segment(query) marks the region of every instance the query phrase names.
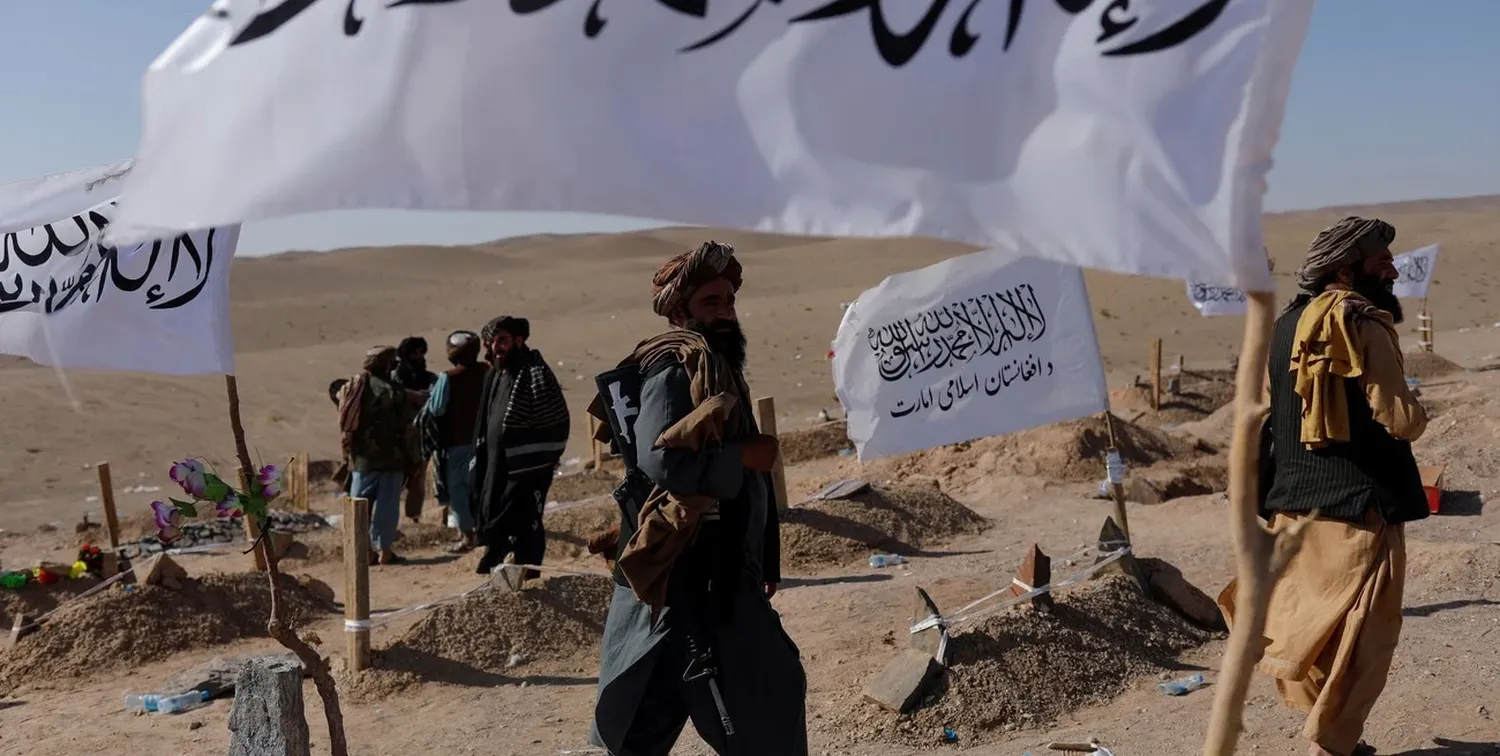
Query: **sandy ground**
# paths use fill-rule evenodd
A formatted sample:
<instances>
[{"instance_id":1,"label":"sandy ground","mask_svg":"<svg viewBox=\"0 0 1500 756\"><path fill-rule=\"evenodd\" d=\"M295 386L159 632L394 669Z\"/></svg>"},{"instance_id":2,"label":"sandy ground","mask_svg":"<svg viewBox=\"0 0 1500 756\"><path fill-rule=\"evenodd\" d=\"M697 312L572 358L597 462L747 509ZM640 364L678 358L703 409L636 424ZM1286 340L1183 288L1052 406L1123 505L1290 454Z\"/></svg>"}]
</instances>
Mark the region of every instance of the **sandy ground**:
<instances>
[{"instance_id":1,"label":"sandy ground","mask_svg":"<svg viewBox=\"0 0 1500 756\"><path fill-rule=\"evenodd\" d=\"M656 327L647 304L649 275L661 259L707 235L695 229L616 236L527 238L483 247L439 250L379 249L236 260L234 313L247 432L266 460L300 450L327 457L337 448L327 381L353 371L365 347L419 332L435 343L453 327L477 328L493 314L518 313L532 318L535 343L557 367L579 417L590 377ZM956 606L1006 583L1030 544L1064 555L1095 537L1109 505L1089 497L1090 484L1056 482L1041 476L970 475L943 488L997 526L913 558L907 567L876 572L857 562L789 580L775 603L809 670L809 725L815 753L884 756L953 751L1012 756L1043 753L1046 741L1100 739L1120 755L1198 753L1213 689L1168 699L1146 678L1109 704L1073 712L1055 725L1007 733L982 746L965 741L919 749L869 742L843 724L860 706L860 687L892 654L882 638L905 627L914 586L925 586L941 607ZM1418 452L1423 463L1449 463L1453 513L1411 526L1406 621L1394 671L1366 735L1383 753L1416 756L1500 755L1500 517L1486 505L1499 492L1500 372L1474 371L1424 382L1424 397L1437 413ZM67 533L83 511L98 512L93 462L110 460L117 486L168 485L164 469L174 456L228 457L221 379L82 374L67 376L82 409L70 410L53 371L9 362L0 367L0 405L9 417L0 452L0 559L8 566L58 550L65 536L35 532L36 525L58 521ZM784 427L805 426L821 406L836 410L824 357L844 303L888 273L920 266L960 251L955 246L913 241L825 241L718 232L741 248L748 272L741 308L752 343L751 381L759 393L776 396ZM491 674L457 666L385 699L349 697L344 706L353 753L553 754L584 747L597 660L583 657ZM145 690L212 656L276 648L261 640L175 655L147 668L99 673L81 681L24 684L0 701L0 754L210 754L227 748L227 700L177 718L125 714L120 696ZM1397 224L1399 249L1444 242L1432 298L1440 352L1476 369L1500 360L1500 302L1487 301L1496 279L1499 198L1367 208ZM1143 369L1153 336L1194 364L1220 364L1236 349L1240 319L1198 319L1175 283L1090 274L1090 289L1103 348L1117 384ZM1132 530L1139 553L1168 559L1211 595L1229 579L1232 567L1222 494L1130 508ZM407 606L464 590L476 583L471 556L456 560L430 548L409 550L417 564L372 570L372 606L377 610ZM1300 717L1277 706L1270 684L1257 679L1246 714L1245 753L1301 754ZM1268 232L1283 288L1305 241L1342 210L1269 217ZM830 456L788 470L795 500L832 478L897 470ZM1203 669L1213 683L1223 642L1214 642L1181 658L1182 669ZM234 555L183 558L193 573L240 570L248 557ZM289 563L288 571L320 577L343 593L339 562ZM328 753L318 698L306 687L314 753ZM331 616L315 629L341 657L342 626ZM121 493L121 511L134 513L153 495ZM375 647L386 647L404 628L401 622L376 634ZM674 753L708 753L690 734ZM597 571L598 562L558 562Z\"/></svg>"}]
</instances>

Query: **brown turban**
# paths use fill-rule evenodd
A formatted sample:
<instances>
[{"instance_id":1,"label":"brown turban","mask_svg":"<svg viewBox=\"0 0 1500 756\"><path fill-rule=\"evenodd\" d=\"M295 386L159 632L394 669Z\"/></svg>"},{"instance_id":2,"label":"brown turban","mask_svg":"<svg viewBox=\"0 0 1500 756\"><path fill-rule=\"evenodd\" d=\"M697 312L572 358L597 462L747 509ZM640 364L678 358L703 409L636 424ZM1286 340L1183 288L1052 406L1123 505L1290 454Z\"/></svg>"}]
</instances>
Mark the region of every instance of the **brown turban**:
<instances>
[{"instance_id":1,"label":"brown turban","mask_svg":"<svg viewBox=\"0 0 1500 756\"><path fill-rule=\"evenodd\" d=\"M1319 233L1310 246L1304 263L1295 276L1300 289L1317 295L1330 276L1342 269L1388 249L1395 237L1395 228L1384 221L1351 216L1343 219Z\"/></svg>"},{"instance_id":2,"label":"brown turban","mask_svg":"<svg viewBox=\"0 0 1500 756\"><path fill-rule=\"evenodd\" d=\"M722 277L728 279L736 292L743 283L743 270L741 264L734 256L733 246L709 240L696 249L677 256L667 261L654 276L652 292L654 313L670 319L678 310L685 310L689 299L696 289L713 280Z\"/></svg>"},{"instance_id":3,"label":"brown turban","mask_svg":"<svg viewBox=\"0 0 1500 756\"><path fill-rule=\"evenodd\" d=\"M380 375L384 379L393 366L398 354L396 348L382 345L374 347L367 351L363 364L363 369L367 372Z\"/></svg>"}]
</instances>

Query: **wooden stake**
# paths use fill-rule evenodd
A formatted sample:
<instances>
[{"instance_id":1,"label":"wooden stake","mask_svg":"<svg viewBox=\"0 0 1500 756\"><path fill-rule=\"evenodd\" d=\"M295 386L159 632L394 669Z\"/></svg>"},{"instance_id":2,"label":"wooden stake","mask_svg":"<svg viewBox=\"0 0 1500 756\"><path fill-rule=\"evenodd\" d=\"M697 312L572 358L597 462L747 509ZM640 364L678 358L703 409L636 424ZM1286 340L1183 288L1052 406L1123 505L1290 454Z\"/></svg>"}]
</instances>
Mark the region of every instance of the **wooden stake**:
<instances>
[{"instance_id":1,"label":"wooden stake","mask_svg":"<svg viewBox=\"0 0 1500 756\"><path fill-rule=\"evenodd\" d=\"M779 438L777 427L777 421L774 401L774 397L761 397L756 402L757 422L761 433ZM789 505L785 472L782 460L779 454L772 471L773 481L778 510L785 511Z\"/></svg>"},{"instance_id":2,"label":"wooden stake","mask_svg":"<svg viewBox=\"0 0 1500 756\"><path fill-rule=\"evenodd\" d=\"M292 457L285 472L284 478L291 507L294 511L305 512L310 511L310 490L308 476L309 454L304 452Z\"/></svg>"},{"instance_id":3,"label":"wooden stake","mask_svg":"<svg viewBox=\"0 0 1500 756\"><path fill-rule=\"evenodd\" d=\"M1152 377L1152 405L1153 411L1159 411L1161 406L1162 380L1162 339L1153 339L1150 366Z\"/></svg>"},{"instance_id":4,"label":"wooden stake","mask_svg":"<svg viewBox=\"0 0 1500 756\"><path fill-rule=\"evenodd\" d=\"M1418 330L1419 338L1419 350L1430 354L1434 349L1434 343L1433 320L1429 313L1428 306L1428 300L1424 297L1422 301L1421 310L1418 316L1419 320Z\"/></svg>"},{"instance_id":5,"label":"wooden stake","mask_svg":"<svg viewBox=\"0 0 1500 756\"><path fill-rule=\"evenodd\" d=\"M105 523L111 552L117 552L119 548L119 525L113 491L111 474L108 462L100 462L97 467Z\"/></svg>"},{"instance_id":6,"label":"wooden stake","mask_svg":"<svg viewBox=\"0 0 1500 756\"><path fill-rule=\"evenodd\" d=\"M357 672L370 667L369 586L370 538L369 534L370 504L369 499L343 497L343 554L345 570L345 586L344 590L346 650L350 670Z\"/></svg>"},{"instance_id":7,"label":"wooden stake","mask_svg":"<svg viewBox=\"0 0 1500 756\"><path fill-rule=\"evenodd\" d=\"M1232 756L1243 725L1243 710L1252 671L1264 653L1263 636L1274 582L1300 547L1302 538L1300 527L1287 528L1276 536L1261 525L1258 515L1259 441L1262 424L1270 409L1260 401L1265 388L1270 337L1274 326L1275 297L1273 292L1248 292L1243 346L1236 373L1235 424L1229 461L1230 524L1237 566L1235 618L1222 665L1203 753L1207 756Z\"/></svg>"},{"instance_id":8,"label":"wooden stake","mask_svg":"<svg viewBox=\"0 0 1500 756\"><path fill-rule=\"evenodd\" d=\"M247 542L254 545L261 534L260 527L253 516L242 516ZM251 571L262 572L267 571L267 566L263 552L258 548L252 548L250 552L251 556ZM249 490L249 473L242 469L238 476L239 490L244 491Z\"/></svg>"},{"instance_id":9,"label":"wooden stake","mask_svg":"<svg viewBox=\"0 0 1500 756\"><path fill-rule=\"evenodd\" d=\"M1127 542L1129 542L1129 528L1126 507L1126 497L1123 482L1115 482L1111 480L1110 485L1111 496L1114 504L1114 517L1123 533ZM1119 454L1113 415L1110 411L1105 411L1104 416L1107 428L1109 447L1106 451L1107 455Z\"/></svg>"}]
</instances>

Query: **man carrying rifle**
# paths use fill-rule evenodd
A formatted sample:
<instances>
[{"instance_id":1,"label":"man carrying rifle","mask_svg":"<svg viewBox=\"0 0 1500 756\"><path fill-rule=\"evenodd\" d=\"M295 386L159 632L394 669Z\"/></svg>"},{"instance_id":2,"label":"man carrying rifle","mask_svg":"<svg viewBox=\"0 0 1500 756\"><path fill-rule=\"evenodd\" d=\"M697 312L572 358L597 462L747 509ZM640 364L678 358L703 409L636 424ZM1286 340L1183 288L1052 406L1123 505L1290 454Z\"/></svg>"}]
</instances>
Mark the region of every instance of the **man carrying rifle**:
<instances>
[{"instance_id":1,"label":"man carrying rifle","mask_svg":"<svg viewBox=\"0 0 1500 756\"><path fill-rule=\"evenodd\" d=\"M623 513L614 571L617 584L605 628L592 740L615 756L667 756L689 718L704 741L720 754L806 756L805 677L798 652L770 604L780 578L777 509L769 476L779 452L775 438L757 432L743 375L746 345L734 307L743 272L729 245L710 242L667 262L653 279L653 308L670 322L671 329L641 344L617 369L599 377L600 394L590 409L626 460L627 476L615 495Z\"/></svg>"}]
</instances>

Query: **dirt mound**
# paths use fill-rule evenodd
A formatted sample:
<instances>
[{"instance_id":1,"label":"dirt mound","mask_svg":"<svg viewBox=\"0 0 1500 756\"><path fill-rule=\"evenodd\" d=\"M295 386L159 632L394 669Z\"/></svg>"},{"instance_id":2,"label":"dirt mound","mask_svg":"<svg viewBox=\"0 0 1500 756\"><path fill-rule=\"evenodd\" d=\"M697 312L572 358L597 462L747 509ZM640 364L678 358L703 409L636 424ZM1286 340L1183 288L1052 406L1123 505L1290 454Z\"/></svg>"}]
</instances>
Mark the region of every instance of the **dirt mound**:
<instances>
[{"instance_id":1,"label":"dirt mound","mask_svg":"<svg viewBox=\"0 0 1500 756\"><path fill-rule=\"evenodd\" d=\"M862 738L918 746L931 746L947 726L957 729L960 742L971 745L992 741L1013 730L1044 726L1079 708L1109 701L1142 677L1158 678L1163 672L1176 668L1176 656L1209 640L1213 635L1193 627L1164 605L1142 598L1130 579L1114 576L1058 596L1055 612L1043 615L1028 608L1011 609L954 634L949 645L949 668L930 693L929 703L900 718L873 704L860 700L846 716L848 728Z\"/></svg>"},{"instance_id":2,"label":"dirt mound","mask_svg":"<svg viewBox=\"0 0 1500 756\"><path fill-rule=\"evenodd\" d=\"M960 535L980 533L989 526L987 520L945 494L934 481L873 486L846 499L818 500L787 510L781 518L781 550L783 570L816 570L844 564L867 557L872 553L920 554L924 550Z\"/></svg>"},{"instance_id":3,"label":"dirt mound","mask_svg":"<svg viewBox=\"0 0 1500 756\"><path fill-rule=\"evenodd\" d=\"M1500 544L1486 543L1448 543L1408 541L1406 592L1409 598L1430 601L1452 598L1465 602L1475 602L1500 599ZM1407 601L1409 609L1413 602Z\"/></svg>"},{"instance_id":4,"label":"dirt mound","mask_svg":"<svg viewBox=\"0 0 1500 756\"><path fill-rule=\"evenodd\" d=\"M555 477L548 493L548 500L559 502L573 502L608 495L620 484L622 477L621 473L607 469L600 471L586 469L579 472Z\"/></svg>"},{"instance_id":5,"label":"dirt mound","mask_svg":"<svg viewBox=\"0 0 1500 756\"><path fill-rule=\"evenodd\" d=\"M1226 448L1231 444L1235 418L1235 409L1232 401L1200 419L1179 424L1172 430L1176 435L1186 434L1221 448Z\"/></svg>"},{"instance_id":6,"label":"dirt mound","mask_svg":"<svg viewBox=\"0 0 1500 756\"><path fill-rule=\"evenodd\" d=\"M1485 392L1448 407L1439 415L1430 419L1422 437L1412 446L1419 465L1445 467L1445 487L1448 492L1473 498L1490 489L1489 481L1500 476L1500 448L1481 440L1500 437L1500 398L1492 392Z\"/></svg>"},{"instance_id":7,"label":"dirt mound","mask_svg":"<svg viewBox=\"0 0 1500 756\"><path fill-rule=\"evenodd\" d=\"M607 530L619 524L620 514L618 505L611 498L606 500L546 513L544 519L547 536L547 559L552 560L567 560L586 555L588 539L596 533ZM602 561L596 565L602 567Z\"/></svg>"},{"instance_id":8,"label":"dirt mound","mask_svg":"<svg viewBox=\"0 0 1500 756\"><path fill-rule=\"evenodd\" d=\"M853 445L847 435L847 424L842 421L834 421L810 428L792 431L780 434L780 446L783 463L788 466L801 464L812 460L836 456L843 450L852 449Z\"/></svg>"},{"instance_id":9,"label":"dirt mound","mask_svg":"<svg viewBox=\"0 0 1500 756\"><path fill-rule=\"evenodd\" d=\"M492 685L536 671L534 664L548 670L565 669L582 673L597 669L599 646L614 584L606 577L562 576L548 578L517 593L498 589L481 591L455 603L439 606L413 625L388 648L373 652L375 669L357 676L345 675L352 693L362 699L381 698L423 681Z\"/></svg>"},{"instance_id":10,"label":"dirt mound","mask_svg":"<svg viewBox=\"0 0 1500 756\"><path fill-rule=\"evenodd\" d=\"M1405 375L1410 378L1427 379L1440 377L1464 371L1463 367L1435 353L1421 351L1404 354Z\"/></svg>"},{"instance_id":11,"label":"dirt mound","mask_svg":"<svg viewBox=\"0 0 1500 756\"><path fill-rule=\"evenodd\" d=\"M457 532L442 523L425 521L416 523L402 520L394 546L399 555L450 545L458 539ZM298 546L284 558L310 564L343 560L343 536L341 528L323 530L297 534L296 539Z\"/></svg>"},{"instance_id":12,"label":"dirt mound","mask_svg":"<svg viewBox=\"0 0 1500 756\"><path fill-rule=\"evenodd\" d=\"M1177 424L1201 419L1232 403L1235 390L1233 370L1190 370L1179 373L1179 392L1174 396L1167 392L1168 382L1174 375L1163 372L1162 403L1159 410L1151 411L1151 386L1136 386L1111 392L1111 406L1117 410L1131 409L1144 411L1156 422L1164 424Z\"/></svg>"},{"instance_id":13,"label":"dirt mound","mask_svg":"<svg viewBox=\"0 0 1500 756\"><path fill-rule=\"evenodd\" d=\"M212 574L184 580L182 591L156 586L116 586L64 606L9 653L0 657L0 680L12 685L33 684L79 677L100 669L137 666L161 660L183 650L207 647L253 637L265 637L271 597L264 575L241 573L237 574ZM332 611L333 607L320 600L290 577L284 577L282 594L288 621L300 627Z\"/></svg>"},{"instance_id":14,"label":"dirt mound","mask_svg":"<svg viewBox=\"0 0 1500 756\"><path fill-rule=\"evenodd\" d=\"M44 585L32 582L20 590L0 589L0 629L7 630L12 627L17 614L23 614L28 617L35 617L52 610L81 593L98 584L94 578L85 580L66 580L56 583Z\"/></svg>"}]
</instances>

